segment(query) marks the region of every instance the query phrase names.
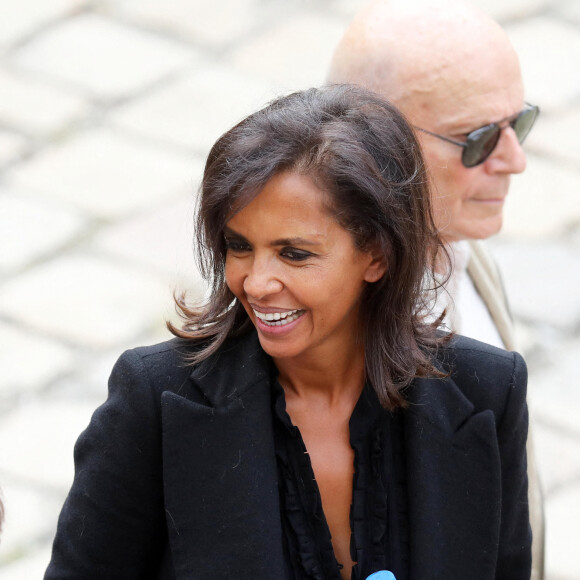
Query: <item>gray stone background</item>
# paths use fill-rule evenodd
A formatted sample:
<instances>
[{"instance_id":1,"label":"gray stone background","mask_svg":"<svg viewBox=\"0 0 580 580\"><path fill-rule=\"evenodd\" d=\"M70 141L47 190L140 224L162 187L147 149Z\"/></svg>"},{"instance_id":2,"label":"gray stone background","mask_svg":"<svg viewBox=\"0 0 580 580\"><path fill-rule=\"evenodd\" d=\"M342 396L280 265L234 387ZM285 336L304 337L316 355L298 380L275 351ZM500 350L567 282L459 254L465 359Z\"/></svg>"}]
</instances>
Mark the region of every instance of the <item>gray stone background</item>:
<instances>
[{"instance_id":1,"label":"gray stone background","mask_svg":"<svg viewBox=\"0 0 580 580\"><path fill-rule=\"evenodd\" d=\"M331 52L350 17L363 3L359 0L0 0L0 481L6 506L6 522L0 550L0 576L6 580L40 578L48 561L56 520L73 475L72 445L96 406L104 400L109 370L122 349L167 338L163 320L173 316L171 290L183 287L198 297L203 290L192 259L191 212L204 158L214 140L229 126L277 94L322 83ZM542 115L528 142L529 162L527 173L514 179L503 232L490 243L502 267L530 370L530 397L535 423L536 446L546 497L548 580L580 579L580 426L579 422L580 272L580 3L576 0L480 0L476 1L504 25L521 56L528 100L541 106Z\"/></svg>"}]
</instances>

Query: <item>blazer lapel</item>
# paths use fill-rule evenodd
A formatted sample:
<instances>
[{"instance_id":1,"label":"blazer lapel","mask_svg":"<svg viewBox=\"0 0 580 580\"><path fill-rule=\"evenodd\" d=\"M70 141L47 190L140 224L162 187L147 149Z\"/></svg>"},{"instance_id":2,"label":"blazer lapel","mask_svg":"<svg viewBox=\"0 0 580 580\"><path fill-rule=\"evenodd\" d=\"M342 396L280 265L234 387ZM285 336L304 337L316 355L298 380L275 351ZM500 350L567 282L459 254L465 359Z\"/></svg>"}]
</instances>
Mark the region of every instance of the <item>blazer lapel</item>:
<instances>
[{"instance_id":1,"label":"blazer lapel","mask_svg":"<svg viewBox=\"0 0 580 580\"><path fill-rule=\"evenodd\" d=\"M272 432L268 362L253 334L238 341L218 357L207 359L193 371L192 380L205 397L207 405L170 392L162 394L163 453L165 501L170 541L177 579L252 578L258 580L284 577L281 524L280 520L276 464Z\"/></svg>"},{"instance_id":2,"label":"blazer lapel","mask_svg":"<svg viewBox=\"0 0 580 580\"><path fill-rule=\"evenodd\" d=\"M416 379L408 390L410 405L406 412L405 427L409 506L411 565L410 579L414 580L454 578L487 579L494 578L499 538L499 526L501 503L500 461L493 413L489 411L474 414L473 406L450 378L440 379Z\"/></svg>"}]
</instances>

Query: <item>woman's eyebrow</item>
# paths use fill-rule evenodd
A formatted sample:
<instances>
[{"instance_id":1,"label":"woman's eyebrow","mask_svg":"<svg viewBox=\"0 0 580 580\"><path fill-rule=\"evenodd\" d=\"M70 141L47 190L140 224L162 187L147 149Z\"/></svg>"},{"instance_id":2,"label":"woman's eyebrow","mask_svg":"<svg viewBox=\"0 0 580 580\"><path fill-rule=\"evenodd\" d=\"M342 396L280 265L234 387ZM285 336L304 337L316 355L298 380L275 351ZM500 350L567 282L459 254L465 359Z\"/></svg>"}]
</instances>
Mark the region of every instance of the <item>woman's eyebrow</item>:
<instances>
[{"instance_id":1,"label":"woman's eyebrow","mask_svg":"<svg viewBox=\"0 0 580 580\"><path fill-rule=\"evenodd\" d=\"M308 239L300 237L294 237L292 238L283 238L272 241L271 244L273 246L319 246L321 243L312 239Z\"/></svg>"},{"instance_id":2,"label":"woman's eyebrow","mask_svg":"<svg viewBox=\"0 0 580 580\"><path fill-rule=\"evenodd\" d=\"M238 233L232 229L227 226L225 226L223 232L224 236L234 237L246 240L244 236Z\"/></svg>"},{"instance_id":3,"label":"woman's eyebrow","mask_svg":"<svg viewBox=\"0 0 580 580\"><path fill-rule=\"evenodd\" d=\"M309 239L301 237L293 237L291 238L282 238L274 240L269 244L272 246L297 246L295 245L304 246L320 246L322 243L313 239ZM224 230L224 236L233 237L248 241L245 237L229 227L225 225ZM320 237L322 236L314 234L313 237Z\"/></svg>"}]
</instances>

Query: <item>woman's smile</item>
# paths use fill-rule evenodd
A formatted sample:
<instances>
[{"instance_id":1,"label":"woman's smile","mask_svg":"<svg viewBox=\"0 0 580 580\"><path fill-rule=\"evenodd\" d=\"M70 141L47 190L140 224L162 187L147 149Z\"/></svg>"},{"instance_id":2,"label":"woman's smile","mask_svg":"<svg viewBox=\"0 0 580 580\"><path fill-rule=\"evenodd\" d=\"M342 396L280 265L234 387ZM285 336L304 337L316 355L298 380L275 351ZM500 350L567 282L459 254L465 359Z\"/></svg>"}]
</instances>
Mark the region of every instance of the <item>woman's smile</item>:
<instances>
[{"instance_id":1,"label":"woman's smile","mask_svg":"<svg viewBox=\"0 0 580 580\"><path fill-rule=\"evenodd\" d=\"M284 326L296 320L306 312L298 309L285 312L263 313L253 308L254 314L258 320L267 326L271 327L280 326Z\"/></svg>"},{"instance_id":2,"label":"woman's smile","mask_svg":"<svg viewBox=\"0 0 580 580\"><path fill-rule=\"evenodd\" d=\"M305 310L299 310L290 315L279 318L280 319L267 320L263 318L259 314L255 312L256 318L255 324L260 333L276 336L280 336L293 331L301 321L305 313Z\"/></svg>"}]
</instances>

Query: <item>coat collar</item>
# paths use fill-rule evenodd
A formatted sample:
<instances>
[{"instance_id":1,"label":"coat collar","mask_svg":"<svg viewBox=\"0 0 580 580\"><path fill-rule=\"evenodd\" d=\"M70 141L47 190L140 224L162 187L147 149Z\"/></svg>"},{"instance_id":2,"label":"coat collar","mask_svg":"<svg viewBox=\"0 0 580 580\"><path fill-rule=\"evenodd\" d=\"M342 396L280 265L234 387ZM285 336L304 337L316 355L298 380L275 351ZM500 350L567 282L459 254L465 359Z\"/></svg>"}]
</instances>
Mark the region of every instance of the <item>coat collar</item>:
<instances>
[{"instance_id":1,"label":"coat collar","mask_svg":"<svg viewBox=\"0 0 580 580\"><path fill-rule=\"evenodd\" d=\"M501 483L500 460L493 413L489 410L476 413L473 405L451 378L441 379L415 379L408 391L409 408L405 411L405 450L407 466L408 507L410 531L411 568L410 577L414 580L426 578L468 578L473 579L494 578L499 540L499 525L501 509Z\"/></svg>"},{"instance_id":2,"label":"coat collar","mask_svg":"<svg viewBox=\"0 0 580 580\"><path fill-rule=\"evenodd\" d=\"M197 403L167 391L162 397L163 447L166 508L171 546L178 580L191 577L193 570L196 578L251 577L258 580L284 577L282 541L277 484L277 471L273 440L270 392L271 362L261 349L254 331L227 343L217 354L198 366L190 375L194 385L203 395L208 404ZM493 577L499 537L500 485L499 453L497 447L493 414L489 411L474 414L474 407L451 378L441 379L416 379L406 391L409 407L404 411L411 563L410 580L445 577L478 579ZM441 357L453 356L453 348L440 352Z\"/></svg>"},{"instance_id":3,"label":"coat collar","mask_svg":"<svg viewBox=\"0 0 580 580\"><path fill-rule=\"evenodd\" d=\"M217 354L200 364L191 375L193 384L203 395L208 404L202 404L168 391L162 394L163 460L165 502L170 542L177 580L228 578L249 578L261 580L284 577L284 561L270 395L270 364L253 333L227 343Z\"/></svg>"},{"instance_id":4,"label":"coat collar","mask_svg":"<svg viewBox=\"0 0 580 580\"><path fill-rule=\"evenodd\" d=\"M239 337L227 341L216 354L206 359L192 370L191 379L207 399L211 406L217 408L226 406L233 400L258 383L269 380L272 370L272 363L270 358L262 349L256 332L252 331Z\"/></svg>"}]
</instances>

